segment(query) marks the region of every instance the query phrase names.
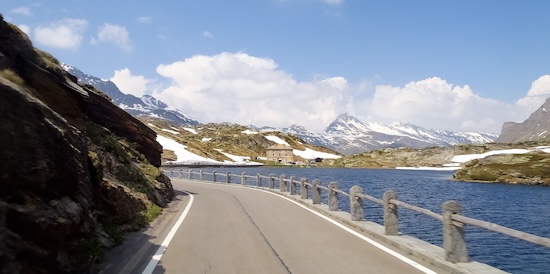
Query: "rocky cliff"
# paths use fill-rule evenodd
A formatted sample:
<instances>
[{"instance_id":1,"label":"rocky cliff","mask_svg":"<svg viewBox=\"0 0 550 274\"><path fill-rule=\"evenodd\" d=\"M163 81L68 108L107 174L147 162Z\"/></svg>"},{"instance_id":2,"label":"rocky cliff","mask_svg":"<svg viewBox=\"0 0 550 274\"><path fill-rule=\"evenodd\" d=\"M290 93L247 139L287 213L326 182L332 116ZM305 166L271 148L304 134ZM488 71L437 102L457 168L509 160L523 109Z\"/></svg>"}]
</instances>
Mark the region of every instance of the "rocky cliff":
<instances>
[{"instance_id":1,"label":"rocky cliff","mask_svg":"<svg viewBox=\"0 0 550 274\"><path fill-rule=\"evenodd\" d=\"M14 26L4 21L0 15L0 133L0 246L0 273L54 273L87 271L93 263L101 259L103 250L121 241L123 233L143 225L160 212L160 207L165 206L172 199L173 191L170 182L158 169L162 148L156 141L154 132L137 120L115 106L99 92L88 86L76 85L76 78L66 73L52 56L33 47L27 36Z\"/></svg>"},{"instance_id":2,"label":"rocky cliff","mask_svg":"<svg viewBox=\"0 0 550 274\"><path fill-rule=\"evenodd\" d=\"M542 106L530 115L531 116L522 123L508 122L504 123L503 125L501 134L496 141L502 143L511 143L531 141L539 141L544 139L550 137L550 98L548 98Z\"/></svg>"}]
</instances>

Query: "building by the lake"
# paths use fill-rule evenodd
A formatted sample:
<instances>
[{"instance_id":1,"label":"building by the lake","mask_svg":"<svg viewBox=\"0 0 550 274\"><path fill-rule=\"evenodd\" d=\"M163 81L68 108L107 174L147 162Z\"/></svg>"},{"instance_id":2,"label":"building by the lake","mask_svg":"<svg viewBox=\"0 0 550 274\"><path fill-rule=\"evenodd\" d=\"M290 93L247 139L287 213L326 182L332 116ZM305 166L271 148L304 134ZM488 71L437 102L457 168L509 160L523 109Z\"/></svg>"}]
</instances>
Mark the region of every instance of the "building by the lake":
<instances>
[{"instance_id":1,"label":"building by the lake","mask_svg":"<svg viewBox=\"0 0 550 274\"><path fill-rule=\"evenodd\" d=\"M293 152L293 148L289 146L281 144L277 144L271 146L266 149L266 156L268 161L272 161L284 164L288 164L296 162L295 161L295 160Z\"/></svg>"}]
</instances>

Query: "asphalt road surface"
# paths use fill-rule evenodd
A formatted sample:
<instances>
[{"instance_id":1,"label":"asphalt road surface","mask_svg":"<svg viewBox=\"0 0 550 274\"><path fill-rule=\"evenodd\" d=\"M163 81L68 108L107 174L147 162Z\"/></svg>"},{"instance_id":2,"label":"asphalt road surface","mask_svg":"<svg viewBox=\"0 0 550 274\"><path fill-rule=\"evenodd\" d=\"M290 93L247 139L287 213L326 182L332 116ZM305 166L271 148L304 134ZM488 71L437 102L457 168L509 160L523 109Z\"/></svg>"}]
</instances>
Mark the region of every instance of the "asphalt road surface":
<instances>
[{"instance_id":1,"label":"asphalt road surface","mask_svg":"<svg viewBox=\"0 0 550 274\"><path fill-rule=\"evenodd\" d=\"M122 246L110 253L100 273L173 273L432 273L441 271L421 262L406 262L415 259L407 256L404 260L390 254L302 207L275 194L249 188L184 180L172 179L175 190L179 190L177 200L147 231L143 231L133 236ZM183 220L182 215L186 207L187 211Z\"/></svg>"}]
</instances>

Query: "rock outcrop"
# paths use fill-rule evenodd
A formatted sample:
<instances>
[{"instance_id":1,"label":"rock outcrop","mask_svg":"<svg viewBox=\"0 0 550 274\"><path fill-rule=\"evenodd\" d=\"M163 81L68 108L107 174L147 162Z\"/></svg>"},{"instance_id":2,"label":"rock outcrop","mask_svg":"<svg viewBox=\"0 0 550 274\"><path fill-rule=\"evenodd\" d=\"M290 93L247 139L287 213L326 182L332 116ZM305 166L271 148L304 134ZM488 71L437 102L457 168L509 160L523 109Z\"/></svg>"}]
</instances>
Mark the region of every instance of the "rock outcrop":
<instances>
[{"instance_id":1,"label":"rock outcrop","mask_svg":"<svg viewBox=\"0 0 550 274\"><path fill-rule=\"evenodd\" d=\"M104 249L121 240L120 235L144 224L172 199L173 191L170 181L158 169L162 147L155 141L156 134L146 126L112 104L93 88L76 85L76 79L64 71L57 60L50 55L34 48L26 35L14 26L4 22L0 15L0 239L0 273L55 273L87 271L91 264L99 260Z\"/></svg>"},{"instance_id":2,"label":"rock outcrop","mask_svg":"<svg viewBox=\"0 0 550 274\"><path fill-rule=\"evenodd\" d=\"M521 123L507 122L503 124L502 131L496 142L503 143L512 143L532 141L538 141L550 137L550 98L548 98L542 106L529 116L530 117Z\"/></svg>"},{"instance_id":3,"label":"rock outcrop","mask_svg":"<svg viewBox=\"0 0 550 274\"><path fill-rule=\"evenodd\" d=\"M458 180L472 181L495 182L514 184L543 185L550 185L550 154L542 152L532 152L534 153L516 155L510 154L493 155L482 159L473 160L464 164L463 167L454 174L454 178Z\"/></svg>"}]
</instances>

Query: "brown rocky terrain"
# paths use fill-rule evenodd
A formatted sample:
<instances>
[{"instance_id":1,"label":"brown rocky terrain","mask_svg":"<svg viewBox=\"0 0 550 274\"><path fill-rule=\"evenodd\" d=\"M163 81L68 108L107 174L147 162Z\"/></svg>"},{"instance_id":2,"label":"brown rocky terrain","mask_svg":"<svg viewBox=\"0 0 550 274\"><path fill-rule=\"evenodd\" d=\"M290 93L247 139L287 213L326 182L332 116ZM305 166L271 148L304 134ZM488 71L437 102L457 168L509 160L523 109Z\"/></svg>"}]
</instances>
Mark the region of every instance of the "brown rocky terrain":
<instances>
[{"instance_id":1,"label":"brown rocky terrain","mask_svg":"<svg viewBox=\"0 0 550 274\"><path fill-rule=\"evenodd\" d=\"M104 95L88 86L78 86L75 78L63 71L54 57L33 47L27 36L0 16L0 241L0 273L56 273L88 271L93 263L100 260L104 249L108 248L121 241L125 232L136 229L154 218L173 197L173 190L170 181L158 170L162 148L156 141L155 132L111 103Z\"/></svg>"},{"instance_id":2,"label":"brown rocky terrain","mask_svg":"<svg viewBox=\"0 0 550 274\"><path fill-rule=\"evenodd\" d=\"M452 158L456 155L473 154L479 154L494 150L499 150L512 148L529 147L527 144L521 145L499 144L468 144L449 147L433 147L422 149L400 148L388 148L380 150L375 150L355 155L346 156L334 162L336 166L355 168L384 168L407 167L438 167L450 163Z\"/></svg>"},{"instance_id":3,"label":"brown rocky terrain","mask_svg":"<svg viewBox=\"0 0 550 274\"><path fill-rule=\"evenodd\" d=\"M455 173L454 178L458 180L471 181L494 182L517 184L540 185L546 185L550 186L550 154L542 152L535 152L526 154L509 154L495 155L477 160L473 160L464 164L463 168Z\"/></svg>"},{"instance_id":4,"label":"brown rocky terrain","mask_svg":"<svg viewBox=\"0 0 550 274\"><path fill-rule=\"evenodd\" d=\"M192 127L193 133L184 127L173 124L165 120L152 118L139 118L146 124L160 135L168 137L186 146L189 151L201 156L222 162L230 159L218 151L219 148L224 152L234 155L243 156L247 156L254 161L259 161L256 157L266 157L266 148L276 144L264 137L270 135L277 136L288 143L292 148L305 151L306 147L314 150L338 155L338 153L326 148L315 146L308 144L299 138L289 134L278 132L260 132L256 134L247 134L242 132L251 129L238 124L216 123L210 123ZM165 150L163 154L163 161L175 160L175 154L169 150ZM305 161L307 160L296 157L298 161ZM275 163L264 162L267 164L273 164Z\"/></svg>"},{"instance_id":5,"label":"brown rocky terrain","mask_svg":"<svg viewBox=\"0 0 550 274\"><path fill-rule=\"evenodd\" d=\"M513 143L535 141L539 141L550 137L550 97L545 102L545 103L529 116L526 120L521 123L507 122L503 124L502 131L496 142L505 143Z\"/></svg>"}]
</instances>

